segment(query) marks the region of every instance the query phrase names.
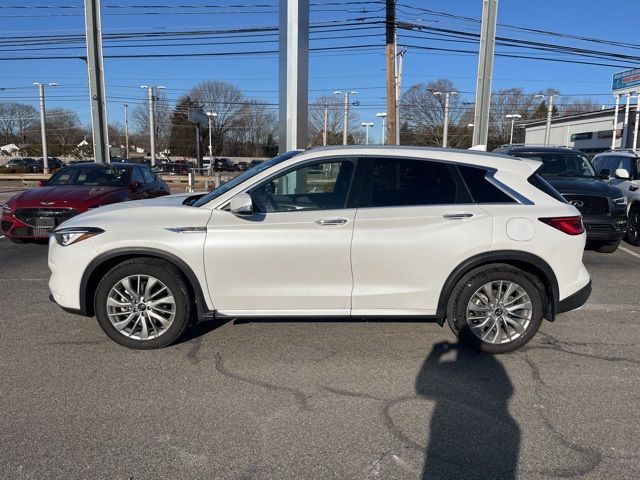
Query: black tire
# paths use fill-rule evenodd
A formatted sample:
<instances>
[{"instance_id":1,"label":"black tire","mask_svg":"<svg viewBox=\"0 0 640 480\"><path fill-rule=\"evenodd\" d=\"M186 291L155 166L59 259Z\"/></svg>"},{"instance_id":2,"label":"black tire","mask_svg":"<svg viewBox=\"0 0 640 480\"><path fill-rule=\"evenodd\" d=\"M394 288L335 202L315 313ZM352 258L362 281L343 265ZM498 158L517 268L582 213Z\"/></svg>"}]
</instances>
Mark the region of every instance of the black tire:
<instances>
[{"instance_id":1,"label":"black tire","mask_svg":"<svg viewBox=\"0 0 640 480\"><path fill-rule=\"evenodd\" d=\"M101 280L96 291L94 305L96 316L101 327L108 336L117 343L126 347L136 349L155 349L167 346L175 342L184 332L189 323L192 304L188 286L181 272L172 264L160 259L140 258L128 260L113 267ZM132 275L142 275L154 277L165 285L175 301L175 315L172 322L168 328L155 338L148 340L129 338L113 325L107 313L107 300L112 289L116 285L123 279Z\"/></svg>"},{"instance_id":2,"label":"black tire","mask_svg":"<svg viewBox=\"0 0 640 480\"><path fill-rule=\"evenodd\" d=\"M597 243L593 243L593 250L600 253L611 253L615 252L618 248L620 244L620 240L616 241L603 243L601 242Z\"/></svg>"},{"instance_id":3,"label":"black tire","mask_svg":"<svg viewBox=\"0 0 640 480\"><path fill-rule=\"evenodd\" d=\"M627 229L625 239L628 243L634 246L640 246L640 206L635 205L630 208Z\"/></svg>"},{"instance_id":4,"label":"black tire","mask_svg":"<svg viewBox=\"0 0 640 480\"><path fill-rule=\"evenodd\" d=\"M527 343L535 336L542 322L546 296L543 285L537 277L507 264L492 264L477 268L467 274L456 284L450 296L447 308L447 320L450 327L460 341L477 350L488 353L499 354L517 350ZM483 340L472 331L467 321L467 306L475 292L487 283L501 280L514 283L521 287L529 297L531 302L531 318L523 333L518 337L503 343L492 343Z\"/></svg>"}]
</instances>

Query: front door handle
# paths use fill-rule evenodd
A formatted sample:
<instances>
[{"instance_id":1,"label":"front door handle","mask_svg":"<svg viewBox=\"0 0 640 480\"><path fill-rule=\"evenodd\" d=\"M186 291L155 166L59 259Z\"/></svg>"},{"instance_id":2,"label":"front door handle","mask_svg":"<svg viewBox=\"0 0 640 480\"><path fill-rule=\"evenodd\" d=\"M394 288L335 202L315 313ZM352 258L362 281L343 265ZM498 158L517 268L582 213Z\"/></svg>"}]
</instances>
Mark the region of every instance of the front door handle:
<instances>
[{"instance_id":1,"label":"front door handle","mask_svg":"<svg viewBox=\"0 0 640 480\"><path fill-rule=\"evenodd\" d=\"M338 217L340 218L324 218L318 219L314 222L321 226L330 226L343 225L347 223L349 219Z\"/></svg>"},{"instance_id":2,"label":"front door handle","mask_svg":"<svg viewBox=\"0 0 640 480\"><path fill-rule=\"evenodd\" d=\"M466 218L470 218L474 216L474 214L469 212L453 212L451 213L447 213L443 214L443 218L447 220L461 220Z\"/></svg>"}]
</instances>

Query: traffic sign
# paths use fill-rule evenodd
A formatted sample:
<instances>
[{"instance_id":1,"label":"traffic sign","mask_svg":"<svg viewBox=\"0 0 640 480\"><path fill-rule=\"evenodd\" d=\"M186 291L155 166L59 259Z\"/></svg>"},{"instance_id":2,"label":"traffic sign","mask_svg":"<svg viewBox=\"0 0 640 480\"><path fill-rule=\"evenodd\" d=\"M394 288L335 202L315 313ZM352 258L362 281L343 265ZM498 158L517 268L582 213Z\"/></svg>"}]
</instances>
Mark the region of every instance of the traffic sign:
<instances>
[{"instance_id":1,"label":"traffic sign","mask_svg":"<svg viewBox=\"0 0 640 480\"><path fill-rule=\"evenodd\" d=\"M612 87L612 93L616 94L625 93L630 93L636 91L640 91L640 68L633 69L613 74Z\"/></svg>"}]
</instances>

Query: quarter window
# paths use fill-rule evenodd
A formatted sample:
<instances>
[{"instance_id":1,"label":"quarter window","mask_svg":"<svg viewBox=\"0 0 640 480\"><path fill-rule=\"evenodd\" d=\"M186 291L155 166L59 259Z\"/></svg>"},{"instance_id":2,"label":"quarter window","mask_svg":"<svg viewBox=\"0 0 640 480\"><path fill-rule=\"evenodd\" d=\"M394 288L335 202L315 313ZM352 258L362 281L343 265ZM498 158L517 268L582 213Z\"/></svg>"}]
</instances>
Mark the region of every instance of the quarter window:
<instances>
[{"instance_id":1,"label":"quarter window","mask_svg":"<svg viewBox=\"0 0 640 480\"><path fill-rule=\"evenodd\" d=\"M144 184L144 179L138 167L133 168L132 177L132 183L137 182L141 184Z\"/></svg>"},{"instance_id":2,"label":"quarter window","mask_svg":"<svg viewBox=\"0 0 640 480\"><path fill-rule=\"evenodd\" d=\"M460 182L456 180L456 173L454 167L443 163L413 159L376 159L373 166L370 195L368 205L372 207L433 205L463 203L469 203L470 199Z\"/></svg>"},{"instance_id":3,"label":"quarter window","mask_svg":"<svg viewBox=\"0 0 640 480\"><path fill-rule=\"evenodd\" d=\"M517 203L513 199L486 179L488 171L486 169L460 165L457 167L461 173L474 201L477 203L493 204L498 203Z\"/></svg>"},{"instance_id":4,"label":"quarter window","mask_svg":"<svg viewBox=\"0 0 640 480\"><path fill-rule=\"evenodd\" d=\"M145 183L153 183L155 180L155 176L151 171L146 168L141 168L142 174L144 178Z\"/></svg>"},{"instance_id":5,"label":"quarter window","mask_svg":"<svg viewBox=\"0 0 640 480\"><path fill-rule=\"evenodd\" d=\"M347 160L308 164L279 176L270 179L254 188L250 192L255 209L260 212L281 212L286 211L309 210L340 209L345 207L355 167L354 161Z\"/></svg>"}]
</instances>

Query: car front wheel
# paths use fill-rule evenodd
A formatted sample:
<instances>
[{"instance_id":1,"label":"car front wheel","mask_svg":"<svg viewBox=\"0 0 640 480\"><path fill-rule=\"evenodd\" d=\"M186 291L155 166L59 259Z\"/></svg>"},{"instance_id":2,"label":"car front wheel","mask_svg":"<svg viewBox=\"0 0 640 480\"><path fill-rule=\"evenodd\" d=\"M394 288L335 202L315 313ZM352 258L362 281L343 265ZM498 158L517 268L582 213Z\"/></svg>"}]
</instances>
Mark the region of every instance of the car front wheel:
<instances>
[{"instance_id":1,"label":"car front wheel","mask_svg":"<svg viewBox=\"0 0 640 480\"><path fill-rule=\"evenodd\" d=\"M626 235L626 241L630 244L636 246L640 246L640 207L635 206L630 209L629 213L627 230Z\"/></svg>"},{"instance_id":2,"label":"car front wheel","mask_svg":"<svg viewBox=\"0 0 640 480\"><path fill-rule=\"evenodd\" d=\"M191 308L189 297L189 291L180 271L170 263L159 259L141 258L126 261L112 268L103 278L97 288L95 298L95 310L98 321L104 332L117 343L130 348L141 349L162 348L175 342L182 334L188 325Z\"/></svg>"},{"instance_id":3,"label":"car front wheel","mask_svg":"<svg viewBox=\"0 0 640 480\"><path fill-rule=\"evenodd\" d=\"M447 308L447 320L452 330L461 341L475 349L489 353L503 353L516 350L526 344L537 332L542 322L543 314L543 287L536 278L521 270L506 264L498 264L481 267L471 272L461 279L453 289Z\"/></svg>"}]
</instances>

